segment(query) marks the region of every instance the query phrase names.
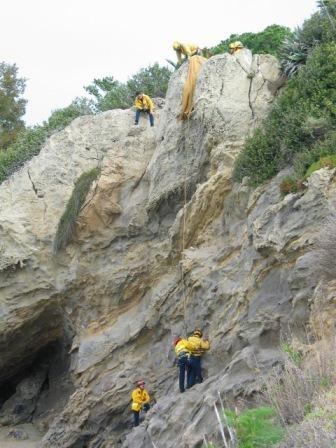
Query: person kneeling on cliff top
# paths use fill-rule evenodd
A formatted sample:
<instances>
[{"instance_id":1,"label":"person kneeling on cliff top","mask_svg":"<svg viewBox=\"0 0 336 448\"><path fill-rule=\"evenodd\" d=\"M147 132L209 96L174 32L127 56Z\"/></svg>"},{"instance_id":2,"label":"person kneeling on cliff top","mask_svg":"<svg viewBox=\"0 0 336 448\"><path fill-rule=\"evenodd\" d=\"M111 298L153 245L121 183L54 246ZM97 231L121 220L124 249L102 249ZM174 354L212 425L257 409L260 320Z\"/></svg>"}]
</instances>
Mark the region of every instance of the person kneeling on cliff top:
<instances>
[{"instance_id":1,"label":"person kneeling on cliff top","mask_svg":"<svg viewBox=\"0 0 336 448\"><path fill-rule=\"evenodd\" d=\"M138 125L141 112L148 113L149 117L150 125L154 127L154 115L153 117L154 104L150 97L142 92L137 92L136 95L135 102L134 104L136 109L135 120L135 125Z\"/></svg>"},{"instance_id":2,"label":"person kneeling on cliff top","mask_svg":"<svg viewBox=\"0 0 336 448\"><path fill-rule=\"evenodd\" d=\"M139 415L142 408L146 413L150 409L149 400L150 402L150 397L148 392L145 388L145 381L141 380L136 381L137 388L132 391L131 397L132 401L131 408L133 413L134 423L134 427L139 426Z\"/></svg>"},{"instance_id":3,"label":"person kneeling on cliff top","mask_svg":"<svg viewBox=\"0 0 336 448\"><path fill-rule=\"evenodd\" d=\"M231 42L229 45L229 53L232 54L236 54L241 51L244 47L244 45L239 41L234 41L236 42Z\"/></svg>"},{"instance_id":4,"label":"person kneeling on cliff top","mask_svg":"<svg viewBox=\"0 0 336 448\"><path fill-rule=\"evenodd\" d=\"M181 64L189 58L195 55L199 54L200 50L199 46L195 44L187 43L182 43L178 41L174 41L173 44L173 49L175 50L179 66ZM181 57L184 56L184 58Z\"/></svg>"}]
</instances>

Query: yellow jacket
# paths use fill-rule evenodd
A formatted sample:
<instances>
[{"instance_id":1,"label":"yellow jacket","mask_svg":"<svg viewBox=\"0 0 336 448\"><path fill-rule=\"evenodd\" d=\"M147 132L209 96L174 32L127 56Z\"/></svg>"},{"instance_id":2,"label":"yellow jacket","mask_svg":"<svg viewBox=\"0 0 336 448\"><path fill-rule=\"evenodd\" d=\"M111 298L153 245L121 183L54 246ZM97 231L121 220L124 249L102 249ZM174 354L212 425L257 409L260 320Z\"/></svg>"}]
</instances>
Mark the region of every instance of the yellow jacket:
<instances>
[{"instance_id":1,"label":"yellow jacket","mask_svg":"<svg viewBox=\"0 0 336 448\"><path fill-rule=\"evenodd\" d=\"M175 349L176 356L178 356L184 354L183 352L185 352L189 355L192 351L193 350L193 346L189 341L185 339L182 339L176 344Z\"/></svg>"},{"instance_id":2,"label":"yellow jacket","mask_svg":"<svg viewBox=\"0 0 336 448\"><path fill-rule=\"evenodd\" d=\"M132 400L131 409L138 412L141 410L142 406L150 401L150 397L149 394L146 389L143 389L143 390L139 387L132 391L131 398Z\"/></svg>"},{"instance_id":3,"label":"yellow jacket","mask_svg":"<svg viewBox=\"0 0 336 448\"><path fill-rule=\"evenodd\" d=\"M210 349L210 345L208 340L207 342L198 336L194 336L194 335L188 338L189 343L192 345L192 353L191 351L192 356L200 356L204 353L203 352Z\"/></svg>"},{"instance_id":4,"label":"yellow jacket","mask_svg":"<svg viewBox=\"0 0 336 448\"><path fill-rule=\"evenodd\" d=\"M199 46L195 44L185 43L180 43L180 47L178 50L174 50L176 51L177 58L179 63L183 62L182 61L182 59L181 55L183 55L187 58L197 54L198 50L199 50Z\"/></svg>"},{"instance_id":5,"label":"yellow jacket","mask_svg":"<svg viewBox=\"0 0 336 448\"><path fill-rule=\"evenodd\" d=\"M236 41L229 44L229 48L233 55L234 54L240 52L244 47L242 43L240 41Z\"/></svg>"},{"instance_id":6,"label":"yellow jacket","mask_svg":"<svg viewBox=\"0 0 336 448\"><path fill-rule=\"evenodd\" d=\"M143 94L141 99L137 96L134 103L136 108L141 109L147 109L151 112L153 111L154 107L154 105L151 99L148 95Z\"/></svg>"}]
</instances>

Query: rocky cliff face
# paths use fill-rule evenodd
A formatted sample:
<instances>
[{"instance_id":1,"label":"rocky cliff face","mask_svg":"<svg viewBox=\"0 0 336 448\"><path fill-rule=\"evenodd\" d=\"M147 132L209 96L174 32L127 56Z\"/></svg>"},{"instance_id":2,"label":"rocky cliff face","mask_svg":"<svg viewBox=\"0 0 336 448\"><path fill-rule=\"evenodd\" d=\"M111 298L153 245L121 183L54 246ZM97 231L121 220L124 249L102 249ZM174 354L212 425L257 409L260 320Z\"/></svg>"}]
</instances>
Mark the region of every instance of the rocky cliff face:
<instances>
[{"instance_id":1,"label":"rocky cliff face","mask_svg":"<svg viewBox=\"0 0 336 448\"><path fill-rule=\"evenodd\" d=\"M156 125L151 129L145 119L133 127L133 111L114 110L96 116L79 118L63 131L52 136L38 155L0 186L0 251L0 312L1 346L0 373L2 406L0 423L11 425L29 420L45 432L40 447L113 447L146 448L151 446L170 447L201 447L204 433L216 437L217 429L213 407L219 395L233 397L259 390L262 374L278 363L281 357L278 349L280 335L290 331L299 333L309 320L317 279L313 276L314 260L311 246L320 229L321 220L329 215L335 196L334 171L322 170L312 175L306 192L282 197L278 189L281 175L268 184L253 191L246 184L232 185L231 177L233 163L246 138L265 115L274 98L279 75L275 58L242 52L237 58L227 54L211 58L202 68L195 91L195 108L191 118L183 122L178 119L187 66L183 66L172 77L164 107L158 106L155 113ZM173 365L172 336L188 333L196 326L202 328L211 341L211 350L204 358L204 382L182 395L178 393L176 369ZM52 243L59 220L79 175L96 166L101 166L101 175L91 188L77 221L75 239L65 250L53 255ZM129 403L133 381L145 377L154 403L143 424L132 430Z\"/></svg>"}]
</instances>

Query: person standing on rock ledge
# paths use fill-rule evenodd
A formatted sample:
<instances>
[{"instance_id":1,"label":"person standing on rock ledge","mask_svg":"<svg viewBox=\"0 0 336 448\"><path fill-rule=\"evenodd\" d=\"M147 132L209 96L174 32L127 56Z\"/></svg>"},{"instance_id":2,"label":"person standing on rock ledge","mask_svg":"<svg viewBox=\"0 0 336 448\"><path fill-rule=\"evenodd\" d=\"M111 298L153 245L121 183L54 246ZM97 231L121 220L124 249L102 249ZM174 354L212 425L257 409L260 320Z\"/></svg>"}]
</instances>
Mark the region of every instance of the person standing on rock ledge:
<instances>
[{"instance_id":1,"label":"person standing on rock ledge","mask_svg":"<svg viewBox=\"0 0 336 448\"><path fill-rule=\"evenodd\" d=\"M137 388L132 391L131 397L132 401L131 408L133 413L134 423L134 427L139 426L139 415L142 408L146 413L150 409L149 400L150 402L150 397L148 392L145 388L145 381L141 380L136 382Z\"/></svg>"},{"instance_id":2,"label":"person standing on rock ledge","mask_svg":"<svg viewBox=\"0 0 336 448\"><path fill-rule=\"evenodd\" d=\"M142 92L136 92L135 105L136 108L135 121L134 125L138 125L141 112L148 113L149 116L150 126L154 127L154 115L153 117L154 104L150 97Z\"/></svg>"},{"instance_id":3,"label":"person standing on rock ledge","mask_svg":"<svg viewBox=\"0 0 336 448\"><path fill-rule=\"evenodd\" d=\"M203 334L200 329L195 329L192 335L188 338L188 342L191 344L192 348L189 362L190 364L190 370L188 379L189 387L191 387L197 383L201 383L203 380L201 366L201 358L204 352L205 351L210 349L210 342L206 339L202 339Z\"/></svg>"},{"instance_id":4,"label":"person standing on rock ledge","mask_svg":"<svg viewBox=\"0 0 336 448\"><path fill-rule=\"evenodd\" d=\"M177 364L179 368L179 389L182 394L185 390L185 378L187 372L187 388L191 387L190 386L188 381L189 375L189 359L191 352L193 348L192 344L187 340L180 337L174 338L173 344L175 347L175 351L177 358Z\"/></svg>"}]
</instances>

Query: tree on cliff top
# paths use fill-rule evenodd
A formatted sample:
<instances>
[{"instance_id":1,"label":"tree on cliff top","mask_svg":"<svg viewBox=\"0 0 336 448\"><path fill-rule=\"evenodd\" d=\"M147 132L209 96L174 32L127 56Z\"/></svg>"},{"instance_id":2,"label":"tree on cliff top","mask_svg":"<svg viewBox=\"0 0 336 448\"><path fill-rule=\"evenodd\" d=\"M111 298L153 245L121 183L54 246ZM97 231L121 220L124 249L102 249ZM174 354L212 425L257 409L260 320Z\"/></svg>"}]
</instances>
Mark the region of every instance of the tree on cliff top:
<instances>
[{"instance_id":1,"label":"tree on cliff top","mask_svg":"<svg viewBox=\"0 0 336 448\"><path fill-rule=\"evenodd\" d=\"M262 31L257 33L247 32L240 34L233 34L228 38L222 41L216 46L209 50L212 55L224 53L228 51L229 43L233 41L240 41L255 54L271 54L277 56L279 56L281 48L285 39L290 37L292 33L289 28L281 25L274 24L267 27Z\"/></svg>"},{"instance_id":2,"label":"tree on cliff top","mask_svg":"<svg viewBox=\"0 0 336 448\"><path fill-rule=\"evenodd\" d=\"M125 83L116 80L112 77L105 77L101 79L94 79L93 83L85 87L85 90L94 97L94 108L96 112L100 112L117 108L126 109L132 106L134 101L135 95L137 91L142 91L152 97L165 97L170 77L172 73L167 67L161 67L157 63L146 68L142 68Z\"/></svg>"},{"instance_id":3,"label":"tree on cliff top","mask_svg":"<svg viewBox=\"0 0 336 448\"><path fill-rule=\"evenodd\" d=\"M1 61L0 66L0 149L6 149L16 138L18 134L24 127L24 123L21 118L25 113L25 106L27 101L21 97L25 89L25 78L18 78L18 69L15 64L11 65Z\"/></svg>"}]
</instances>

